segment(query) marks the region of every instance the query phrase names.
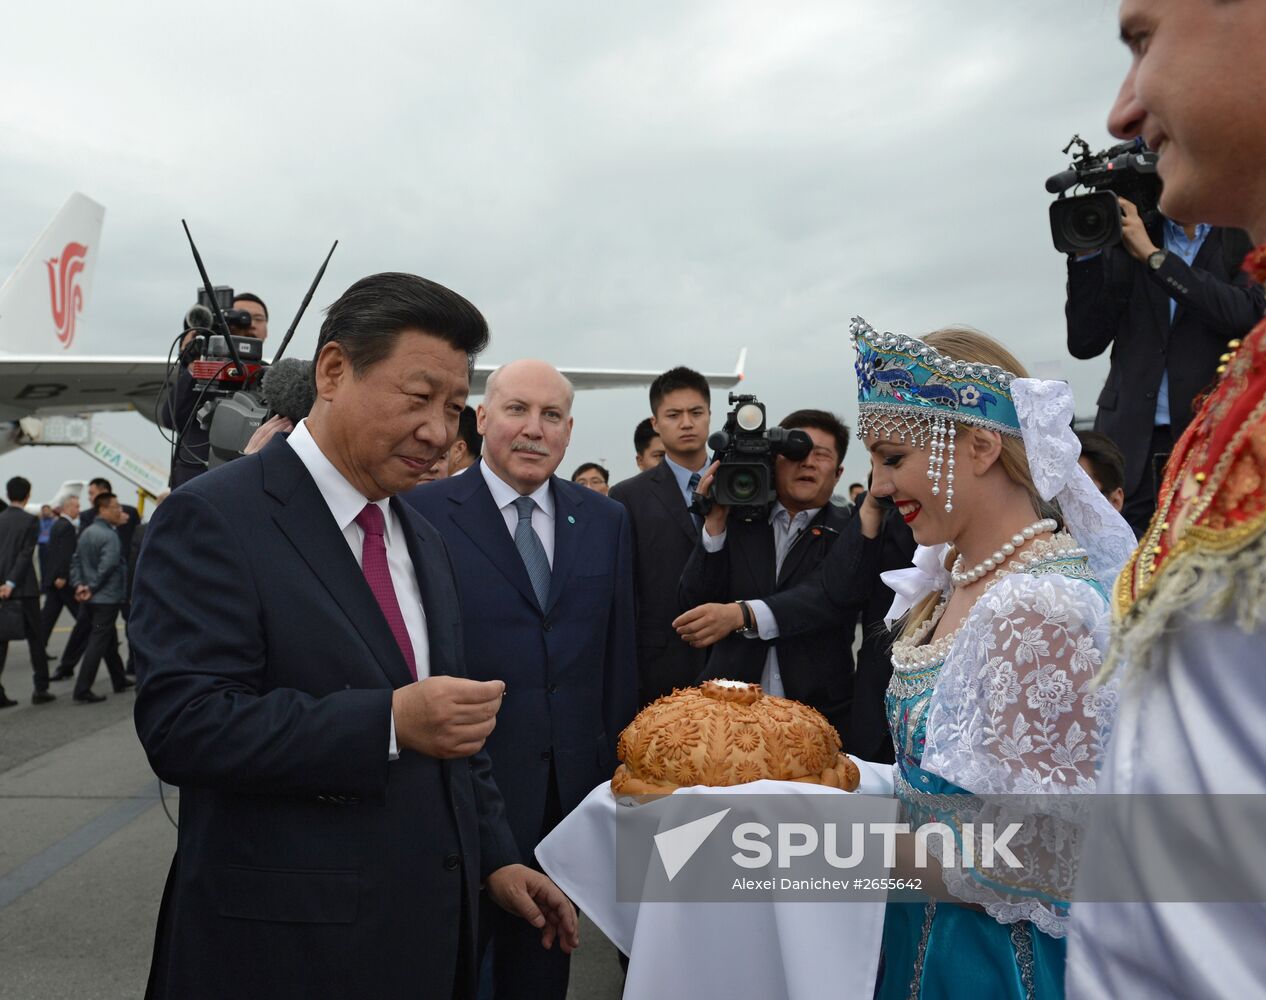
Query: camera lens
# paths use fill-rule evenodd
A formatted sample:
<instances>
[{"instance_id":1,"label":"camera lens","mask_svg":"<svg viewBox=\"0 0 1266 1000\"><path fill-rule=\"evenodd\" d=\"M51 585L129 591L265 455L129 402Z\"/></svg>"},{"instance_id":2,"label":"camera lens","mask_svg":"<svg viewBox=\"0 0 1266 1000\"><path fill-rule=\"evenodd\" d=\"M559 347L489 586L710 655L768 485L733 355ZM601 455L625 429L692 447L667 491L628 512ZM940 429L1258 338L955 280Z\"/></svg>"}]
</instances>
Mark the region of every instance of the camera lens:
<instances>
[{"instance_id":1,"label":"camera lens","mask_svg":"<svg viewBox=\"0 0 1266 1000\"><path fill-rule=\"evenodd\" d=\"M747 503L753 500L756 496L759 486L757 478L753 472L748 470L737 470L729 479L729 493L737 503Z\"/></svg>"},{"instance_id":2,"label":"camera lens","mask_svg":"<svg viewBox=\"0 0 1266 1000\"><path fill-rule=\"evenodd\" d=\"M1099 205L1089 204L1081 207L1071 216L1070 223L1073 234L1080 240L1092 243L1101 239L1105 236L1108 230L1108 221Z\"/></svg>"}]
</instances>

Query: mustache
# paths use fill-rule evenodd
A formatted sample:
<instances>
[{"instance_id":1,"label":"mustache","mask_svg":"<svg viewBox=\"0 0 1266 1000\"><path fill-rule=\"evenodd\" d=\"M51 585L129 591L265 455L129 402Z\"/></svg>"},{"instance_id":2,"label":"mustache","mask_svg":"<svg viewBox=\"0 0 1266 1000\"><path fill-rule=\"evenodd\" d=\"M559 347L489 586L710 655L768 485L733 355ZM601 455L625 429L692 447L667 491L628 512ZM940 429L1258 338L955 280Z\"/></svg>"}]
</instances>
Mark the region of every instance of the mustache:
<instances>
[{"instance_id":1,"label":"mustache","mask_svg":"<svg viewBox=\"0 0 1266 1000\"><path fill-rule=\"evenodd\" d=\"M511 443L511 452L526 452L532 454L548 457L550 453L548 449L542 444L530 441L526 441L516 440Z\"/></svg>"}]
</instances>

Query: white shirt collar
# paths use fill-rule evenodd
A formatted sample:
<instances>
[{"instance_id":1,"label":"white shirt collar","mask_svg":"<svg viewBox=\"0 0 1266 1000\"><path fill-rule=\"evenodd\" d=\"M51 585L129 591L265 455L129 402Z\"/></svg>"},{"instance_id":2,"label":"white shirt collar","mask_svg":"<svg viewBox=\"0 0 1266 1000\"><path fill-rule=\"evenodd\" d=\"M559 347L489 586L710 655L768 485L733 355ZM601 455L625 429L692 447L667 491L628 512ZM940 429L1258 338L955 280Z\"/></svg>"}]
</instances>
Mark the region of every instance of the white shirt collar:
<instances>
[{"instance_id":1,"label":"white shirt collar","mask_svg":"<svg viewBox=\"0 0 1266 1000\"><path fill-rule=\"evenodd\" d=\"M487 463L481 459L478 466L498 508L503 509L511 505L521 494L505 482L491 470ZM541 486L529 494L543 513L552 519L554 515L554 503L548 478Z\"/></svg>"},{"instance_id":2,"label":"white shirt collar","mask_svg":"<svg viewBox=\"0 0 1266 1000\"><path fill-rule=\"evenodd\" d=\"M290 433L286 441L306 467L335 519L339 531L343 532L370 501L352 485L324 454L306 426L306 417ZM373 502L383 511L385 543L390 543L393 519L387 498Z\"/></svg>"},{"instance_id":3,"label":"white shirt collar","mask_svg":"<svg viewBox=\"0 0 1266 1000\"><path fill-rule=\"evenodd\" d=\"M788 525L792 524L799 515L793 516L790 513L780 501L775 501L771 509L769 517L769 522L771 525L775 524L779 513L787 511L788 515ZM806 514L805 523L812 521L823 508L819 507L805 510L800 513Z\"/></svg>"}]
</instances>

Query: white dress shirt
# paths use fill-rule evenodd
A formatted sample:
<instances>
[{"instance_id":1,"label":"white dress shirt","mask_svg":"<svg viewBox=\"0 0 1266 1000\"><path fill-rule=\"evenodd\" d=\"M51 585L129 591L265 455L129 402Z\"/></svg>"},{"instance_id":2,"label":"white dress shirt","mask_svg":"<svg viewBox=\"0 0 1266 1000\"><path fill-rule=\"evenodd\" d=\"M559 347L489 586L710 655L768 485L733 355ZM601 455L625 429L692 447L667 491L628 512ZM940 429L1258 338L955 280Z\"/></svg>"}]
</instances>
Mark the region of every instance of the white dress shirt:
<instances>
[{"instance_id":1,"label":"white dress shirt","mask_svg":"<svg viewBox=\"0 0 1266 1000\"><path fill-rule=\"evenodd\" d=\"M794 545L820 511L821 507L800 511L793 518L780 501L776 501L770 512L769 521L773 529L775 552L775 583L780 573L786 557ZM765 602L760 600L746 601L753 614L757 628L743 634L749 638L776 639L779 634L776 620ZM785 693L779 668L776 648L771 645L768 651L760 685L766 694L783 697ZM725 545L727 531L712 537L704 528L703 541L705 551L712 553L720 551Z\"/></svg>"},{"instance_id":2,"label":"white dress shirt","mask_svg":"<svg viewBox=\"0 0 1266 1000\"><path fill-rule=\"evenodd\" d=\"M552 569L554 561L555 511L549 479L529 495L535 502L536 506L532 513L531 524L540 540ZM502 514L510 536L514 539L519 517L514 501L522 495L498 477L484 461L480 461L479 468L497 506Z\"/></svg>"},{"instance_id":3,"label":"white dress shirt","mask_svg":"<svg viewBox=\"0 0 1266 1000\"><path fill-rule=\"evenodd\" d=\"M370 501L351 484L323 453L306 427L306 420L301 420L287 438L287 442L308 470L359 566L362 559L364 532L354 519ZM394 590L412 646L419 681L429 676L429 649L427 627L420 588L405 539L404 528L392 511L388 499L374 501L384 515L384 542ZM392 760L398 756L393 717L390 726L389 753Z\"/></svg>"}]
</instances>

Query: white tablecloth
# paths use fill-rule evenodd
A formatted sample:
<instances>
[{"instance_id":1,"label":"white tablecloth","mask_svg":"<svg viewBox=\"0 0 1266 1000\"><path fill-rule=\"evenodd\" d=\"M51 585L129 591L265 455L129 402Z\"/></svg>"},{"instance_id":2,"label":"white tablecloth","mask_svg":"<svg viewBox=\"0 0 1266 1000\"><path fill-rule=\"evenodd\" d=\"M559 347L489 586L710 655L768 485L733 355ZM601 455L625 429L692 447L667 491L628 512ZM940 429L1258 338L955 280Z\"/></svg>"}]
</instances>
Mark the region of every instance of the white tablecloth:
<instances>
[{"instance_id":1,"label":"white tablecloth","mask_svg":"<svg viewBox=\"0 0 1266 1000\"><path fill-rule=\"evenodd\" d=\"M616 890L616 814L618 806L607 782L597 787L537 848L536 855L544 870L630 959L624 997L628 1000L665 1000L688 995L694 1000L734 1000L739 997L766 1000L871 1000L877 970L885 906L881 895L864 902L755 901L751 902L619 902ZM850 794L820 786L789 782L760 781L734 788L687 787L673 794ZM862 771L861 793L891 795L891 766L857 761Z\"/></svg>"}]
</instances>

